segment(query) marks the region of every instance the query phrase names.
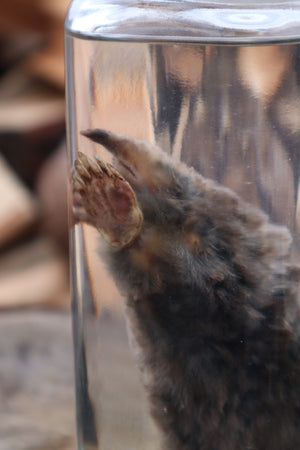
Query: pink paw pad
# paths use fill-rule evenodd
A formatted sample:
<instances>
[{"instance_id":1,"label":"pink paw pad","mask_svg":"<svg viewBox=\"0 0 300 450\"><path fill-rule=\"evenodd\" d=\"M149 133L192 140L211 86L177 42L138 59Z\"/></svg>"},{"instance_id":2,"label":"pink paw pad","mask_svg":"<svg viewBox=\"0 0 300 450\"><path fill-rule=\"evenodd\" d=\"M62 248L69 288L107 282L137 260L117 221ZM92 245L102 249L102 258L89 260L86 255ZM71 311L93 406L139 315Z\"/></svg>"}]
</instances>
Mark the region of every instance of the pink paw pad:
<instances>
[{"instance_id":1,"label":"pink paw pad","mask_svg":"<svg viewBox=\"0 0 300 450\"><path fill-rule=\"evenodd\" d=\"M74 214L76 222L85 222L94 226L112 246L121 248L128 245L135 240L139 233L142 225L143 217L137 202L135 194L129 183L121 175L111 164L107 163L97 154L93 161L83 153L79 152L78 158L75 162L72 175L74 190L74 196L77 200L77 204L74 208Z\"/></svg>"}]
</instances>

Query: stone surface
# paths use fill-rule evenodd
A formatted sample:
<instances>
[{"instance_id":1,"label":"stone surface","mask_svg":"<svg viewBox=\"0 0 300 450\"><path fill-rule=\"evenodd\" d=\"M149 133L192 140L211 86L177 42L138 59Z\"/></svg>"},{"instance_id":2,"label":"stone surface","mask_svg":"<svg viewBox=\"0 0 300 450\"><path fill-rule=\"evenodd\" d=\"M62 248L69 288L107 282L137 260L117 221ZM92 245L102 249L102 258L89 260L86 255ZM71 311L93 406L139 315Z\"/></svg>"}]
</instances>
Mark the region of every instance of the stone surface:
<instances>
[{"instance_id":1,"label":"stone surface","mask_svg":"<svg viewBox=\"0 0 300 450\"><path fill-rule=\"evenodd\" d=\"M71 319L69 313L49 312L15 312L11 313L1 313L0 318L0 446L1 450L70 450L75 448L75 414L73 360L73 355L71 333Z\"/></svg>"},{"instance_id":2,"label":"stone surface","mask_svg":"<svg viewBox=\"0 0 300 450\"><path fill-rule=\"evenodd\" d=\"M75 406L72 331L71 312L53 311L20 311L0 312L0 450L75 450L76 446ZM99 436L99 445L90 447L94 450L156 450L160 448L159 437L150 417L144 391L141 384L139 374L129 349L124 320L113 315L105 314L100 318L86 322L87 329L86 343L89 377L89 394ZM90 448L86 442L85 450Z\"/></svg>"}]
</instances>

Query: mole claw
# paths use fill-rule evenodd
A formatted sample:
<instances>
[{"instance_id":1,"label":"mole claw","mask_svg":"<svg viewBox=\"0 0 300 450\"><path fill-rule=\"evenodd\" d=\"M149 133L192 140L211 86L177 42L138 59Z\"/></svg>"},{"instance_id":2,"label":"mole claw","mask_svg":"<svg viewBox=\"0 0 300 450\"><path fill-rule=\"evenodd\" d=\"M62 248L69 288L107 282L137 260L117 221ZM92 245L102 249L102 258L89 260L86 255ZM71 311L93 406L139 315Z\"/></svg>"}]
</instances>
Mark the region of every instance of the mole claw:
<instances>
[{"instance_id":1,"label":"mole claw","mask_svg":"<svg viewBox=\"0 0 300 450\"><path fill-rule=\"evenodd\" d=\"M92 160L89 159L89 162L91 170L97 175L101 175L103 172L99 166Z\"/></svg>"},{"instance_id":2,"label":"mole claw","mask_svg":"<svg viewBox=\"0 0 300 450\"><path fill-rule=\"evenodd\" d=\"M97 169L97 173L102 175L103 173L103 169L101 165L99 164L98 159L98 155L94 155L94 157L96 161L96 164L93 160L93 170L95 167L95 172Z\"/></svg>"},{"instance_id":3,"label":"mole claw","mask_svg":"<svg viewBox=\"0 0 300 450\"><path fill-rule=\"evenodd\" d=\"M84 189L85 188L85 184L83 180L81 178L77 173L73 173L72 176L73 182L75 189L79 191Z\"/></svg>"},{"instance_id":4,"label":"mole claw","mask_svg":"<svg viewBox=\"0 0 300 450\"><path fill-rule=\"evenodd\" d=\"M77 181L78 179L82 182L84 181L82 180L81 179L78 173L75 169L73 169L72 174L72 178L73 182Z\"/></svg>"},{"instance_id":5,"label":"mole claw","mask_svg":"<svg viewBox=\"0 0 300 450\"><path fill-rule=\"evenodd\" d=\"M84 158L82 157L82 153L80 156L80 161L78 160L76 160L74 164L76 169L79 174L80 175L84 178L91 180L91 176L89 172L86 167L85 162L86 164L85 158L87 161L87 159L84 154Z\"/></svg>"},{"instance_id":6,"label":"mole claw","mask_svg":"<svg viewBox=\"0 0 300 450\"><path fill-rule=\"evenodd\" d=\"M78 154L78 158L82 165L87 169L88 169L89 165L89 160L87 156L83 153L79 151Z\"/></svg>"},{"instance_id":7,"label":"mole claw","mask_svg":"<svg viewBox=\"0 0 300 450\"><path fill-rule=\"evenodd\" d=\"M112 175L113 175L121 180L124 180L123 176L112 166L110 166L110 171L111 169Z\"/></svg>"},{"instance_id":8,"label":"mole claw","mask_svg":"<svg viewBox=\"0 0 300 450\"><path fill-rule=\"evenodd\" d=\"M84 154L81 154L80 158L86 168L87 169L91 170L94 174L98 175L98 176L103 173L102 171L96 163L91 159Z\"/></svg>"},{"instance_id":9,"label":"mole claw","mask_svg":"<svg viewBox=\"0 0 300 450\"><path fill-rule=\"evenodd\" d=\"M97 163L101 170L107 173L107 175L111 176L111 171L108 165L100 156L96 154L95 157Z\"/></svg>"},{"instance_id":10,"label":"mole claw","mask_svg":"<svg viewBox=\"0 0 300 450\"><path fill-rule=\"evenodd\" d=\"M84 184L82 183L81 182L79 179L75 179L74 181L74 185L75 189L79 192L83 190L84 188Z\"/></svg>"}]
</instances>

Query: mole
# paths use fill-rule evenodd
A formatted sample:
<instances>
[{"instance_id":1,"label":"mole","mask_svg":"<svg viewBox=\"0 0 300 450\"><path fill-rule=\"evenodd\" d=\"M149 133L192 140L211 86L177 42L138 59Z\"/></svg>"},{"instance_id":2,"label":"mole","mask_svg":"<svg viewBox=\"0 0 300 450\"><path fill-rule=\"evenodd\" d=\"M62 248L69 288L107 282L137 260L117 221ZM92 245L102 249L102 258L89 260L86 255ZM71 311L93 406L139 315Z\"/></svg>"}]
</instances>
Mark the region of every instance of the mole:
<instances>
[{"instance_id":1,"label":"mole","mask_svg":"<svg viewBox=\"0 0 300 450\"><path fill-rule=\"evenodd\" d=\"M300 378L299 301L298 296L299 268L290 262L292 237L287 227L275 224L258 208L246 202L231 190L203 176L151 143L99 129L81 131L84 136L106 148L114 158L110 164L97 155L92 159L80 152L72 170L74 194L76 198L74 213L76 221L89 223L98 230L103 239L101 254L124 299L131 343L148 397L151 413L162 433L164 450L300 450Z\"/></svg>"}]
</instances>

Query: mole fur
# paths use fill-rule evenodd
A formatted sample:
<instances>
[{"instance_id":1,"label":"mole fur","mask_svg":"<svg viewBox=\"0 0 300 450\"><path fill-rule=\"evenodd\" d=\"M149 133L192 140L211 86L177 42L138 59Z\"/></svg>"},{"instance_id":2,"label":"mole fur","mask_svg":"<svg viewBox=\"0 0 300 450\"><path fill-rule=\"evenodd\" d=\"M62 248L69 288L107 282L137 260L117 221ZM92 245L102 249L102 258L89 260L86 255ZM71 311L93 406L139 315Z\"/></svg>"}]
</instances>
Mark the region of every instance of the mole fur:
<instances>
[{"instance_id":1,"label":"mole fur","mask_svg":"<svg viewBox=\"0 0 300 450\"><path fill-rule=\"evenodd\" d=\"M74 194L78 202L74 210L76 220L92 224L103 236L102 256L120 291L124 295L131 343L148 397L152 415L162 432L164 450L300 450L300 369L298 289L299 269L290 263L291 236L287 228L271 223L263 212L247 203L232 191L202 176L149 143L97 129L81 132L84 136L105 147L113 156L113 164L105 163L98 155L92 161L81 152L73 168Z\"/></svg>"}]
</instances>

